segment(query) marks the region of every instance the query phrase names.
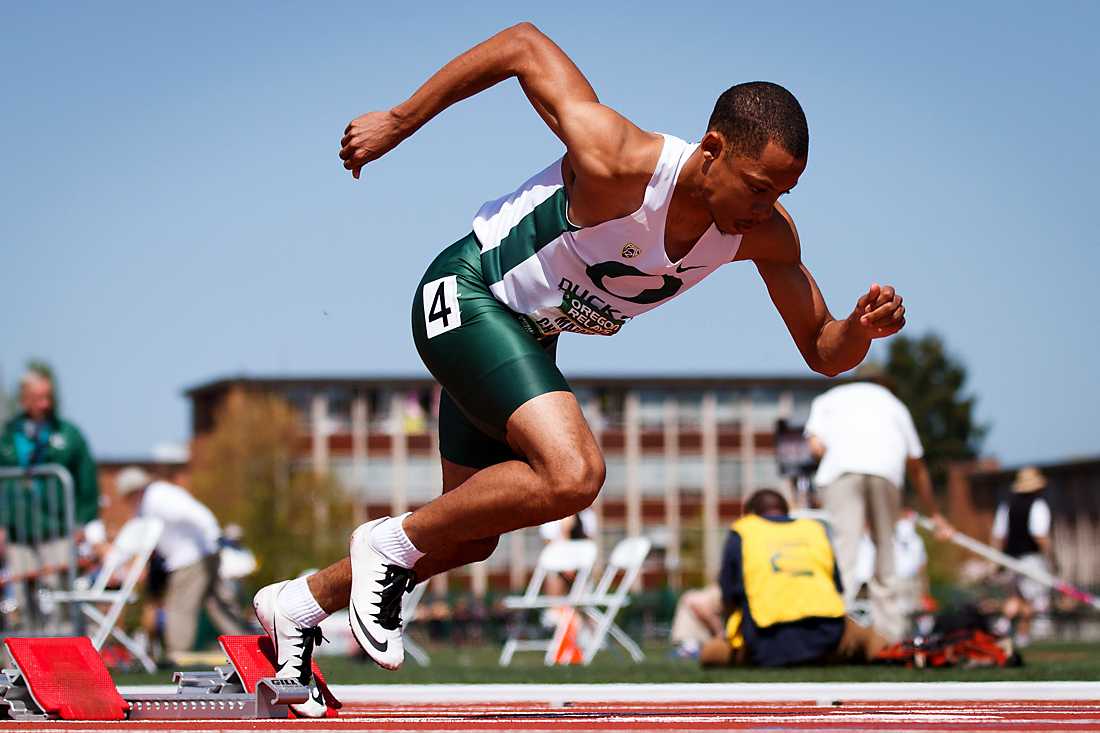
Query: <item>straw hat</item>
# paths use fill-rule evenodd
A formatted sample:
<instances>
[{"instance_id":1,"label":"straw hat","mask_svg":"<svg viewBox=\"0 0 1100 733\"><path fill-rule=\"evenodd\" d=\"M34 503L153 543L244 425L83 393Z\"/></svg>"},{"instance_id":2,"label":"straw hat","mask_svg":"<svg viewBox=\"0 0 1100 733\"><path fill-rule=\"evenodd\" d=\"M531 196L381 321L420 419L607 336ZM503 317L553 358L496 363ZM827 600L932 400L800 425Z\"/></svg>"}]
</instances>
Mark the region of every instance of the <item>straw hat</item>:
<instances>
[{"instance_id":1,"label":"straw hat","mask_svg":"<svg viewBox=\"0 0 1100 733\"><path fill-rule=\"evenodd\" d=\"M1047 481L1037 467L1029 466L1019 470L1012 485L1012 491L1016 493L1030 493L1038 491L1046 487Z\"/></svg>"},{"instance_id":2,"label":"straw hat","mask_svg":"<svg viewBox=\"0 0 1100 733\"><path fill-rule=\"evenodd\" d=\"M116 478L116 492L119 497L124 497L136 491L143 489L151 483L152 479L148 473L140 467L134 466L130 466L121 470Z\"/></svg>"}]
</instances>

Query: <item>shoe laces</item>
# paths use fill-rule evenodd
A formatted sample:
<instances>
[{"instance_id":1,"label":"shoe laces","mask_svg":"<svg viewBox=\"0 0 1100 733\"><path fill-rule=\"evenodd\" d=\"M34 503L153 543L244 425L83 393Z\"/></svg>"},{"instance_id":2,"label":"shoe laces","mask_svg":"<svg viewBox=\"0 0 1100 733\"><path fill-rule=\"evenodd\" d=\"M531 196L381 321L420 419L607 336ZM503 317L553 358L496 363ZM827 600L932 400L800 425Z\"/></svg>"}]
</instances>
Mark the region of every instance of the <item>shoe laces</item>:
<instances>
[{"instance_id":1,"label":"shoe laces","mask_svg":"<svg viewBox=\"0 0 1100 733\"><path fill-rule=\"evenodd\" d=\"M328 641L323 635L322 629L318 626L313 627L296 627L301 637L300 641L291 645L300 650L299 659L299 683L308 686L312 680L312 656L315 646Z\"/></svg>"},{"instance_id":2,"label":"shoe laces","mask_svg":"<svg viewBox=\"0 0 1100 733\"><path fill-rule=\"evenodd\" d=\"M385 565L385 574L381 581L382 588L378 604L378 612L372 615L382 628L392 631L402 627L401 613L403 594L412 590L416 584L416 576L414 571L395 565Z\"/></svg>"}]
</instances>

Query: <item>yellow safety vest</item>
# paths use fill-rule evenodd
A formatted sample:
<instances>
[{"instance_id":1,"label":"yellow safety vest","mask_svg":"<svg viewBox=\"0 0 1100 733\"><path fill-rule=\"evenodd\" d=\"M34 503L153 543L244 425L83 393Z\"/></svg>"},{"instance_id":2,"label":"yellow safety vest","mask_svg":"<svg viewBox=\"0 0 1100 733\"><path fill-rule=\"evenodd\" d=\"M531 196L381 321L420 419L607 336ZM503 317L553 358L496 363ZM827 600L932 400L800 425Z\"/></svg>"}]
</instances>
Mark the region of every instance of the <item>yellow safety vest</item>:
<instances>
[{"instance_id":1,"label":"yellow safety vest","mask_svg":"<svg viewBox=\"0 0 1100 733\"><path fill-rule=\"evenodd\" d=\"M845 612L844 602L834 583L835 557L824 526L816 520L770 521L755 515L748 515L734 522L731 528L741 536L743 583L749 611L756 626L760 628L810 618L842 618Z\"/></svg>"}]
</instances>

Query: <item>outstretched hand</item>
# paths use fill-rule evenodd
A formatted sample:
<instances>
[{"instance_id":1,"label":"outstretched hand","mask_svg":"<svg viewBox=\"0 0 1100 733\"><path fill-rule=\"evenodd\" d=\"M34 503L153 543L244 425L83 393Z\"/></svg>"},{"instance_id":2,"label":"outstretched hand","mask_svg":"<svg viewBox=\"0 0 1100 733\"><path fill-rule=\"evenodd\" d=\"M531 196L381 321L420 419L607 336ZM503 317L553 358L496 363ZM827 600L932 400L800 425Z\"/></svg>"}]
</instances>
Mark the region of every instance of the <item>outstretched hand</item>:
<instances>
[{"instance_id":1,"label":"outstretched hand","mask_svg":"<svg viewBox=\"0 0 1100 733\"><path fill-rule=\"evenodd\" d=\"M934 535L937 540L944 541L949 541L956 531L952 524L944 517L937 512L931 518L935 528Z\"/></svg>"},{"instance_id":2,"label":"outstretched hand","mask_svg":"<svg viewBox=\"0 0 1100 733\"><path fill-rule=\"evenodd\" d=\"M400 120L392 111L369 112L354 119L347 126L341 142L340 158L344 161L344 168L351 171L355 179L359 179L361 169L364 165L381 157L399 144L406 136L401 129Z\"/></svg>"},{"instance_id":3,"label":"outstretched hand","mask_svg":"<svg viewBox=\"0 0 1100 733\"><path fill-rule=\"evenodd\" d=\"M853 319L858 318L858 323L871 339L887 337L901 330L905 323L905 309L902 298L892 286L873 283L865 294L860 297L852 314Z\"/></svg>"}]
</instances>

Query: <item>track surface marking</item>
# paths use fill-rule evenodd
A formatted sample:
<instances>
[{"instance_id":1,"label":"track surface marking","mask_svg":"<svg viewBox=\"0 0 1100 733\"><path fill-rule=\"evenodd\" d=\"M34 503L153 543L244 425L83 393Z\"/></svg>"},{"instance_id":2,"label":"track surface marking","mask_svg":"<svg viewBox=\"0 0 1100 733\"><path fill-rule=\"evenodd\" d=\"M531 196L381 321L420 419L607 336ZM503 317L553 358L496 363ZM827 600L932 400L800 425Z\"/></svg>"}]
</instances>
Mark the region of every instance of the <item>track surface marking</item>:
<instances>
[{"instance_id":1,"label":"track surface marking","mask_svg":"<svg viewBox=\"0 0 1100 733\"><path fill-rule=\"evenodd\" d=\"M322 720L218 721L152 721L117 723L58 722L28 723L0 722L0 730L36 731L117 730L132 733L139 731L246 731L299 730L314 733L325 731L477 731L675 731L748 730L791 731L988 731L1100 731L1100 701L904 701L857 701L825 706L811 702L763 703L683 702L654 704L630 702L581 702L559 706L538 703L428 704L352 704L345 707L339 718Z\"/></svg>"}]
</instances>

